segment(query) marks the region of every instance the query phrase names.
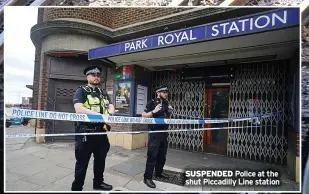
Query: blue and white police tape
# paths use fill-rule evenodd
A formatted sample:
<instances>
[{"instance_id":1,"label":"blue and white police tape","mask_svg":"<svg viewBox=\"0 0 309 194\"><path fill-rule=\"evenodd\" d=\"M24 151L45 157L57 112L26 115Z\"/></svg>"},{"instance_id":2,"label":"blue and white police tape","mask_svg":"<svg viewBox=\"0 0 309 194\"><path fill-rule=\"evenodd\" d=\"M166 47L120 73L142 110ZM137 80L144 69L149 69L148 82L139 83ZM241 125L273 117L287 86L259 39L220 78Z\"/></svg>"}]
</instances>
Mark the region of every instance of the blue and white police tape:
<instances>
[{"instance_id":1,"label":"blue and white police tape","mask_svg":"<svg viewBox=\"0 0 309 194\"><path fill-rule=\"evenodd\" d=\"M211 128L207 128L187 129L182 129L168 130L164 130L144 131L124 131L118 132L120 131L115 132L111 131L107 132L102 132L82 133L73 133L53 134L18 134L6 135L6 138L18 138L29 137L27 138L36 137L45 137L64 136L78 136L83 135L81 136L88 135L100 135L119 134L133 134L154 133L173 132L188 132L195 131L214 130L233 129L238 128L236 129L248 128L252 128L261 127L259 126L242 126L240 127L225 127Z\"/></svg>"},{"instance_id":2,"label":"blue and white police tape","mask_svg":"<svg viewBox=\"0 0 309 194\"><path fill-rule=\"evenodd\" d=\"M147 124L200 124L221 123L225 123L241 121L257 120L259 118L272 117L274 113L259 115L253 117L249 117L232 119L211 119L213 118L205 119L194 120L184 119L173 119L153 118L131 117L99 115L91 115L72 113L61 112L45 111L36 110L22 109L13 109L12 114L7 116L18 117L31 118L42 119L53 120L76 121L84 122L107 123L124 123Z\"/></svg>"},{"instance_id":3,"label":"blue and white police tape","mask_svg":"<svg viewBox=\"0 0 309 194\"><path fill-rule=\"evenodd\" d=\"M231 120L228 118L218 118L220 119L214 118L204 118L196 117L189 115L178 114L173 112L172 111L172 115L175 116L187 118L193 119L204 120L223 120L221 119ZM250 118L266 118L274 115L278 113L282 112L284 111L278 111L280 112L272 113L267 113L253 116L255 117L247 117ZM238 118L232 118L235 119L240 119L240 117L236 117ZM255 119L250 119L253 120Z\"/></svg>"}]
</instances>

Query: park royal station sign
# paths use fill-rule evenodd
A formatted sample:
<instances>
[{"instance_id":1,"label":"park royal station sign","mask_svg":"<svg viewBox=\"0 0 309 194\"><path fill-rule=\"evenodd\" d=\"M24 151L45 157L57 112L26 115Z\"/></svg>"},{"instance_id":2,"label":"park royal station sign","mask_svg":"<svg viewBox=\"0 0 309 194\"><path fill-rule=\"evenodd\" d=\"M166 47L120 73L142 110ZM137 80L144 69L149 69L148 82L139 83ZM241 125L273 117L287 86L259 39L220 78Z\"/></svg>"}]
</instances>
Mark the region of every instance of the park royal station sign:
<instances>
[{"instance_id":1,"label":"park royal station sign","mask_svg":"<svg viewBox=\"0 0 309 194\"><path fill-rule=\"evenodd\" d=\"M283 9L278 9L258 14L235 19L189 28L156 35L123 42L89 50L89 60L93 59L102 58L120 55L137 52L167 47L188 44L196 42L223 38L260 32L280 29L299 25L300 15L299 8L287 8Z\"/></svg>"}]
</instances>

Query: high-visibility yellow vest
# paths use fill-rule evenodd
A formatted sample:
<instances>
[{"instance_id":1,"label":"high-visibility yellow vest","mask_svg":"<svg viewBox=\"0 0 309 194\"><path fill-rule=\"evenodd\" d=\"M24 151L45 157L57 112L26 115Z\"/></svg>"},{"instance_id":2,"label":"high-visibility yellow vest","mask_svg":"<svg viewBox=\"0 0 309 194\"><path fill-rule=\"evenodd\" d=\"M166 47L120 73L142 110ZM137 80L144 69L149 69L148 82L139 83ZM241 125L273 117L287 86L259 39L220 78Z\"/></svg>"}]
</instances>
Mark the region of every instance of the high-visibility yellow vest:
<instances>
[{"instance_id":1,"label":"high-visibility yellow vest","mask_svg":"<svg viewBox=\"0 0 309 194\"><path fill-rule=\"evenodd\" d=\"M109 105L109 102L107 98L107 94L104 94L100 88L92 89L94 88L87 86L89 85L81 86L82 90L83 89L86 99L85 103L82 105L86 106L84 107L92 111L100 113L104 115L109 115L108 109Z\"/></svg>"}]
</instances>

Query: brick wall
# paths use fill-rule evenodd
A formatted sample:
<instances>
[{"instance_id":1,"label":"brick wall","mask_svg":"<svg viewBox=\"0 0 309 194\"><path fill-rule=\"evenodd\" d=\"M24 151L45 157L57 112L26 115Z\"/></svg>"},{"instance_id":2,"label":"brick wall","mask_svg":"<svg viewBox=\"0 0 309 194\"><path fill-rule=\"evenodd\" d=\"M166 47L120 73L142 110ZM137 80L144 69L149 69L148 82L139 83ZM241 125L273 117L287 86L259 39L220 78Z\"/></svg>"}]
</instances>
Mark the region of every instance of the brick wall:
<instances>
[{"instance_id":1,"label":"brick wall","mask_svg":"<svg viewBox=\"0 0 309 194\"><path fill-rule=\"evenodd\" d=\"M47 98L48 86L48 79L47 74L48 69L47 62L48 58L46 55L42 55L42 59L40 71L39 84L39 91L38 106L38 110L46 110L47 101L48 97ZM45 120L40 120L39 118L38 123L38 128L45 128Z\"/></svg>"},{"instance_id":2,"label":"brick wall","mask_svg":"<svg viewBox=\"0 0 309 194\"><path fill-rule=\"evenodd\" d=\"M187 10L192 8L170 8L166 9L158 8L125 8L127 9L119 8L115 8L114 15L113 28L117 28L132 24L149 20L154 19L168 15L169 15Z\"/></svg>"},{"instance_id":3,"label":"brick wall","mask_svg":"<svg viewBox=\"0 0 309 194\"><path fill-rule=\"evenodd\" d=\"M94 22L108 27L112 28L113 9L109 8L104 9L100 8L86 8L88 9L82 8L44 8L44 14L43 21L47 21L56 19L61 18L74 18L86 20Z\"/></svg>"},{"instance_id":4,"label":"brick wall","mask_svg":"<svg viewBox=\"0 0 309 194\"><path fill-rule=\"evenodd\" d=\"M106 90L108 93L110 98L113 99L113 93L114 81L115 77L114 73L114 69L110 68L107 68L107 75L105 81L106 79Z\"/></svg>"},{"instance_id":5,"label":"brick wall","mask_svg":"<svg viewBox=\"0 0 309 194\"><path fill-rule=\"evenodd\" d=\"M112 131L143 131L148 130L148 125L146 124L138 124L122 123L114 123L110 124L112 128Z\"/></svg>"},{"instance_id":6,"label":"brick wall","mask_svg":"<svg viewBox=\"0 0 309 194\"><path fill-rule=\"evenodd\" d=\"M74 18L86 20L94 22L110 28L117 28L132 24L149 20L179 12L187 10L192 8L170 8L166 9L158 8L86 8L88 9L82 8L44 8L44 12L43 21L48 21L60 18Z\"/></svg>"}]
</instances>

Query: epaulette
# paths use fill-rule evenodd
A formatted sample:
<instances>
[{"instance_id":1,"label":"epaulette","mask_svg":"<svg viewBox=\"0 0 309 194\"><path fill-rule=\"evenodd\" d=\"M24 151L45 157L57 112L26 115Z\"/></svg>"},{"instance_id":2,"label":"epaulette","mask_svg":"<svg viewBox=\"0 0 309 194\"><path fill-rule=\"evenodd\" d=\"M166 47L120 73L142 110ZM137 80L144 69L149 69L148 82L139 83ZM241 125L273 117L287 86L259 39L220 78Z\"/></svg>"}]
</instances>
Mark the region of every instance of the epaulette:
<instances>
[{"instance_id":1,"label":"epaulette","mask_svg":"<svg viewBox=\"0 0 309 194\"><path fill-rule=\"evenodd\" d=\"M92 92L91 88L87 85L83 85L79 87L81 88L85 91L88 92Z\"/></svg>"}]
</instances>

